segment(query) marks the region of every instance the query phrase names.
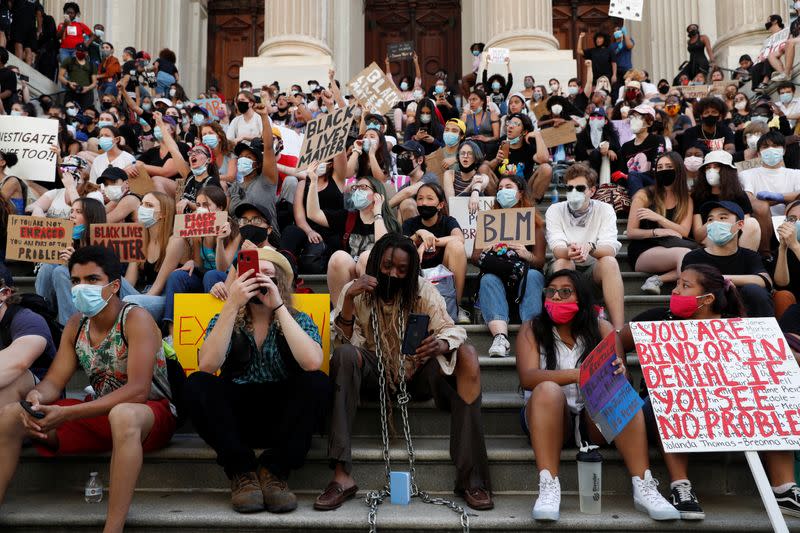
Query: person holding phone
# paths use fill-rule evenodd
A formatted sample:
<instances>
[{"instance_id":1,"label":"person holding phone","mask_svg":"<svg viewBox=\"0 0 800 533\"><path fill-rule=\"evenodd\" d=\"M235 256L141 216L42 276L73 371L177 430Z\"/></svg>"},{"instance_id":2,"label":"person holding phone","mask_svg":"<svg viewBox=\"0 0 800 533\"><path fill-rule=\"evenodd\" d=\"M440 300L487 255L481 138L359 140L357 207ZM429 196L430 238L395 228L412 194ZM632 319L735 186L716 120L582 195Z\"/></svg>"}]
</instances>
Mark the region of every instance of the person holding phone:
<instances>
[{"instance_id":1,"label":"person holding phone","mask_svg":"<svg viewBox=\"0 0 800 533\"><path fill-rule=\"evenodd\" d=\"M426 155L431 153L444 146L443 135L444 131L443 126L436 109L436 105L429 99L425 98L418 103L414 122L410 123L407 127L404 134L406 142L416 141L423 146Z\"/></svg>"},{"instance_id":2,"label":"person holding phone","mask_svg":"<svg viewBox=\"0 0 800 533\"><path fill-rule=\"evenodd\" d=\"M550 186L553 171L549 163L550 155L539 130L535 130L528 114L518 113L507 117L505 134L501 139L501 145L495 157L489 160L489 165L494 171L493 182L496 183L506 177L515 176L522 177L527 184L526 190L528 195L535 203L539 203Z\"/></svg>"},{"instance_id":3,"label":"person holding phone","mask_svg":"<svg viewBox=\"0 0 800 533\"><path fill-rule=\"evenodd\" d=\"M458 470L455 489L474 510L487 510L493 508L487 453L480 418L481 397L479 364L476 349L466 343L466 330L454 324L438 291L430 282L420 278L420 259L415 245L410 239L397 233L388 233L375 244L363 276L348 283L341 292L333 314L333 334L343 343L332 353L330 374L334 389L328 455L334 467L333 479L315 501L314 508L322 511L335 510L356 494L358 488L352 475L351 432L360 397L371 396L367 391L377 392L378 380L377 359L382 353L386 364L387 388L390 399L398 389L400 373L404 373L410 395L416 400L435 398L436 405L451 412L450 452ZM397 357L407 333L406 326L412 323L424 324L425 319L415 315L423 315L428 321L427 335L412 354L407 354L401 368Z\"/></svg>"},{"instance_id":4,"label":"person holding phone","mask_svg":"<svg viewBox=\"0 0 800 533\"><path fill-rule=\"evenodd\" d=\"M240 251L240 261L249 265L230 285L221 311L209 321L204 343L199 352L199 370L190 376L184 386L183 398L190 418L199 435L217 452L218 461L231 481L233 510L244 513L266 510L273 513L289 512L297 508L297 497L290 490L286 481L291 470L300 468L303 464L314 434L323 422L330 395L329 379L320 369L324 359L319 330L310 316L295 309L292 304L293 271L287 258L270 246ZM253 446L269 449L256 458Z\"/></svg>"}]
</instances>

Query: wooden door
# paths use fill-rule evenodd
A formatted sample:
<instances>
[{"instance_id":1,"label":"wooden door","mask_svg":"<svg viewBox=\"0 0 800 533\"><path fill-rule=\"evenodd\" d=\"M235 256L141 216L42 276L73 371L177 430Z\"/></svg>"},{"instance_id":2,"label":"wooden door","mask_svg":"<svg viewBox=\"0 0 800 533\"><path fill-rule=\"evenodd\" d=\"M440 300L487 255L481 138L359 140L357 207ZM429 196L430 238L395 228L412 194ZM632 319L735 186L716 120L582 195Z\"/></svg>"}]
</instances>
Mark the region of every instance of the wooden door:
<instances>
[{"instance_id":1,"label":"wooden door","mask_svg":"<svg viewBox=\"0 0 800 533\"><path fill-rule=\"evenodd\" d=\"M207 84L217 84L222 93L229 100L233 99L238 91L239 81L239 70L243 63L243 58L257 56L258 48L264 40L264 7L263 0L213 0L209 4L208 39L208 61Z\"/></svg>"},{"instance_id":2,"label":"wooden door","mask_svg":"<svg viewBox=\"0 0 800 533\"><path fill-rule=\"evenodd\" d=\"M573 55L577 60L577 46L578 38L581 32L587 32L583 42L584 49L592 48L595 32L603 32L609 35L613 34L613 29L616 19L608 18L608 1L558 0L553 0L553 33L559 44L559 48L563 50L573 50ZM580 78L584 80L583 63L578 63L578 73Z\"/></svg>"},{"instance_id":3,"label":"wooden door","mask_svg":"<svg viewBox=\"0 0 800 533\"><path fill-rule=\"evenodd\" d=\"M448 72L448 82L454 87L461 74L461 0L410 0L402 1L380 0L367 0L365 7L365 58L366 64L374 61L383 69L388 43L414 41L422 73L423 87L428 88L434 84L434 73L442 67ZM409 61L393 62L390 68L397 82L402 75L414 76L413 62Z\"/></svg>"}]
</instances>

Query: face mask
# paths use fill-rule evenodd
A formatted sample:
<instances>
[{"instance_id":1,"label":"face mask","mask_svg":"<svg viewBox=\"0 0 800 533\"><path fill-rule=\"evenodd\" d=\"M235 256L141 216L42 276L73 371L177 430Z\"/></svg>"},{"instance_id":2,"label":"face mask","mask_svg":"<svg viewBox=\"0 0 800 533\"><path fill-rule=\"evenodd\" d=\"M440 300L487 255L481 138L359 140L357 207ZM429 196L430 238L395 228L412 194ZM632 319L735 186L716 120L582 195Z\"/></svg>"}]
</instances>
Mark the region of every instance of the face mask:
<instances>
[{"instance_id":1,"label":"face mask","mask_svg":"<svg viewBox=\"0 0 800 533\"><path fill-rule=\"evenodd\" d=\"M734 105L735 109L741 111L745 109L747 104L746 101L737 101L739 102L735 102Z\"/></svg>"},{"instance_id":2,"label":"face mask","mask_svg":"<svg viewBox=\"0 0 800 533\"><path fill-rule=\"evenodd\" d=\"M623 36L623 32L621 31L615 31L614 34L613 33L615 39L621 39Z\"/></svg>"},{"instance_id":3,"label":"face mask","mask_svg":"<svg viewBox=\"0 0 800 533\"><path fill-rule=\"evenodd\" d=\"M353 206L355 210L359 211L369 206L371 203L368 197L369 193L368 191L361 190L359 189L352 193L351 197L351 201Z\"/></svg>"},{"instance_id":4,"label":"face mask","mask_svg":"<svg viewBox=\"0 0 800 533\"><path fill-rule=\"evenodd\" d=\"M716 126L717 123L719 119L719 117L714 115L708 115L701 118L703 125L708 126Z\"/></svg>"},{"instance_id":5,"label":"face mask","mask_svg":"<svg viewBox=\"0 0 800 533\"><path fill-rule=\"evenodd\" d=\"M158 126L156 126L153 131L153 135L155 139L159 141L163 140L163 134L161 128Z\"/></svg>"},{"instance_id":6,"label":"face mask","mask_svg":"<svg viewBox=\"0 0 800 533\"><path fill-rule=\"evenodd\" d=\"M699 31L697 30L691 30L687 32L689 37L693 37L698 35L699 33Z\"/></svg>"},{"instance_id":7,"label":"face mask","mask_svg":"<svg viewBox=\"0 0 800 533\"><path fill-rule=\"evenodd\" d=\"M104 192L107 198L111 201L118 201L123 195L123 186L107 186L104 188Z\"/></svg>"},{"instance_id":8,"label":"face mask","mask_svg":"<svg viewBox=\"0 0 800 533\"><path fill-rule=\"evenodd\" d=\"M104 36L104 30L99 29L95 29L94 32L96 36L102 39Z\"/></svg>"},{"instance_id":9,"label":"face mask","mask_svg":"<svg viewBox=\"0 0 800 533\"><path fill-rule=\"evenodd\" d=\"M517 194L517 190L504 188L497 192L496 199L499 205L503 208L510 208L518 203Z\"/></svg>"},{"instance_id":10,"label":"face mask","mask_svg":"<svg viewBox=\"0 0 800 533\"><path fill-rule=\"evenodd\" d=\"M630 111L630 107L628 106L622 106L621 105L620 110L621 115L626 116L627 116Z\"/></svg>"},{"instance_id":11,"label":"face mask","mask_svg":"<svg viewBox=\"0 0 800 533\"><path fill-rule=\"evenodd\" d=\"M534 82L531 80L525 80L524 83L524 87L527 88L533 88L534 86Z\"/></svg>"},{"instance_id":12,"label":"face mask","mask_svg":"<svg viewBox=\"0 0 800 533\"><path fill-rule=\"evenodd\" d=\"M631 131L635 134L642 132L644 129L644 122L642 118L638 117L632 117L630 123Z\"/></svg>"},{"instance_id":13,"label":"face mask","mask_svg":"<svg viewBox=\"0 0 800 533\"><path fill-rule=\"evenodd\" d=\"M407 91L408 89L408 83L404 81L400 83L400 89L403 91Z\"/></svg>"},{"instance_id":14,"label":"face mask","mask_svg":"<svg viewBox=\"0 0 800 533\"><path fill-rule=\"evenodd\" d=\"M748 148L752 150L756 150L759 137L758 135L749 135L746 140Z\"/></svg>"},{"instance_id":15,"label":"face mask","mask_svg":"<svg viewBox=\"0 0 800 533\"><path fill-rule=\"evenodd\" d=\"M394 300L395 297L401 288L404 280L379 272L377 276L378 285L377 290L380 299L386 302Z\"/></svg>"},{"instance_id":16,"label":"face mask","mask_svg":"<svg viewBox=\"0 0 800 533\"><path fill-rule=\"evenodd\" d=\"M533 97L534 101L538 102L539 101L542 99L542 94L538 92L534 92L533 95Z\"/></svg>"},{"instance_id":17,"label":"face mask","mask_svg":"<svg viewBox=\"0 0 800 533\"><path fill-rule=\"evenodd\" d=\"M667 85L663 85L658 87L658 92L661 94L666 94L669 92L669 88L671 88Z\"/></svg>"},{"instance_id":18,"label":"face mask","mask_svg":"<svg viewBox=\"0 0 800 533\"><path fill-rule=\"evenodd\" d=\"M243 240L247 240L257 245L259 245L268 239L269 233L267 229L258 226L250 225L245 225L240 228L240 234Z\"/></svg>"},{"instance_id":19,"label":"face mask","mask_svg":"<svg viewBox=\"0 0 800 533\"><path fill-rule=\"evenodd\" d=\"M219 140L216 134L207 134L202 137L202 142L212 150L216 148L219 144Z\"/></svg>"},{"instance_id":20,"label":"face mask","mask_svg":"<svg viewBox=\"0 0 800 533\"><path fill-rule=\"evenodd\" d=\"M559 104L556 104L551 107L551 111L553 116L559 116L564 108Z\"/></svg>"},{"instance_id":21,"label":"face mask","mask_svg":"<svg viewBox=\"0 0 800 533\"><path fill-rule=\"evenodd\" d=\"M684 164L687 170L691 172L695 172L698 171L703 162L703 158L696 156L689 156L684 159Z\"/></svg>"},{"instance_id":22,"label":"face mask","mask_svg":"<svg viewBox=\"0 0 800 533\"><path fill-rule=\"evenodd\" d=\"M757 115L751 117L751 122L756 123L761 123L766 124L769 122L769 118L765 116Z\"/></svg>"},{"instance_id":23,"label":"face mask","mask_svg":"<svg viewBox=\"0 0 800 533\"><path fill-rule=\"evenodd\" d=\"M671 105L666 105L665 110L668 116L673 117L678 115L680 111L680 106L671 104Z\"/></svg>"},{"instance_id":24,"label":"face mask","mask_svg":"<svg viewBox=\"0 0 800 533\"><path fill-rule=\"evenodd\" d=\"M708 236L717 246L722 246L729 242L735 236L732 232L732 224L730 224L718 221L715 221L707 224L707 232Z\"/></svg>"},{"instance_id":25,"label":"face mask","mask_svg":"<svg viewBox=\"0 0 800 533\"><path fill-rule=\"evenodd\" d=\"M203 207L198 207L195 211L195 213L200 214L210 213L209 212L209 210L207 208Z\"/></svg>"},{"instance_id":26,"label":"face mask","mask_svg":"<svg viewBox=\"0 0 800 533\"><path fill-rule=\"evenodd\" d=\"M586 198L586 194L575 190L568 192L566 196L569 208L573 211L576 211L582 208L585 202Z\"/></svg>"},{"instance_id":27,"label":"face mask","mask_svg":"<svg viewBox=\"0 0 800 533\"><path fill-rule=\"evenodd\" d=\"M506 140L510 143L508 144L514 145L519 144L521 140L521 137L519 136L511 138L511 137L506 138L508 139Z\"/></svg>"},{"instance_id":28,"label":"face mask","mask_svg":"<svg viewBox=\"0 0 800 533\"><path fill-rule=\"evenodd\" d=\"M401 158L398 158L396 162L397 168L400 174L408 176L413 172L417 165L413 159L405 157Z\"/></svg>"},{"instance_id":29,"label":"face mask","mask_svg":"<svg viewBox=\"0 0 800 533\"><path fill-rule=\"evenodd\" d=\"M174 88L169 90L169 96L174 98L175 97L177 93L176 88L175 90Z\"/></svg>"},{"instance_id":30,"label":"face mask","mask_svg":"<svg viewBox=\"0 0 800 533\"><path fill-rule=\"evenodd\" d=\"M700 307L697 301L698 296L688 296L672 294L670 297L670 312L676 317L686 319L691 317L698 311Z\"/></svg>"},{"instance_id":31,"label":"face mask","mask_svg":"<svg viewBox=\"0 0 800 533\"><path fill-rule=\"evenodd\" d=\"M372 140L368 138L364 138L363 140L362 149L364 153L368 153L370 151L372 144Z\"/></svg>"},{"instance_id":32,"label":"face mask","mask_svg":"<svg viewBox=\"0 0 800 533\"><path fill-rule=\"evenodd\" d=\"M22 112L13 110L11 112L11 116L22 116Z\"/></svg>"},{"instance_id":33,"label":"face mask","mask_svg":"<svg viewBox=\"0 0 800 533\"><path fill-rule=\"evenodd\" d=\"M564 324L568 323L572 320L579 310L577 302L570 302L552 301L548 300L543 304L552 321L556 324Z\"/></svg>"},{"instance_id":34,"label":"face mask","mask_svg":"<svg viewBox=\"0 0 800 533\"><path fill-rule=\"evenodd\" d=\"M111 56L112 55L112 51L110 50L101 49L100 53L101 57L101 58L105 59Z\"/></svg>"},{"instance_id":35,"label":"face mask","mask_svg":"<svg viewBox=\"0 0 800 533\"><path fill-rule=\"evenodd\" d=\"M78 112L77 108L72 107L67 109L67 115L71 117L73 117L77 116Z\"/></svg>"},{"instance_id":36,"label":"face mask","mask_svg":"<svg viewBox=\"0 0 800 533\"><path fill-rule=\"evenodd\" d=\"M239 113L244 114L249 108L249 102L247 102L237 101L237 109Z\"/></svg>"},{"instance_id":37,"label":"face mask","mask_svg":"<svg viewBox=\"0 0 800 533\"><path fill-rule=\"evenodd\" d=\"M443 94L445 91L445 87L442 85L436 85L434 91L437 94Z\"/></svg>"},{"instance_id":38,"label":"face mask","mask_svg":"<svg viewBox=\"0 0 800 533\"><path fill-rule=\"evenodd\" d=\"M184 107L184 103L182 102L177 102L175 105L175 107L179 110L183 109Z\"/></svg>"},{"instance_id":39,"label":"face mask","mask_svg":"<svg viewBox=\"0 0 800 533\"><path fill-rule=\"evenodd\" d=\"M142 105L142 109L147 112L151 111L152 107L152 104L148 103L143 103Z\"/></svg>"},{"instance_id":40,"label":"face mask","mask_svg":"<svg viewBox=\"0 0 800 533\"><path fill-rule=\"evenodd\" d=\"M480 55L480 51L478 50L474 50L473 49L472 54L474 57L478 57Z\"/></svg>"},{"instance_id":41,"label":"face mask","mask_svg":"<svg viewBox=\"0 0 800 533\"><path fill-rule=\"evenodd\" d=\"M75 52L75 57L79 60L84 60L86 57L86 52Z\"/></svg>"},{"instance_id":42,"label":"face mask","mask_svg":"<svg viewBox=\"0 0 800 533\"><path fill-rule=\"evenodd\" d=\"M84 234L86 229L86 225L85 224L81 224L73 227L73 233L72 237L74 241L75 240L81 239Z\"/></svg>"},{"instance_id":43,"label":"face mask","mask_svg":"<svg viewBox=\"0 0 800 533\"><path fill-rule=\"evenodd\" d=\"M593 131L597 132L602 131L605 125L605 121L601 119L590 119L589 124L590 129Z\"/></svg>"},{"instance_id":44,"label":"face mask","mask_svg":"<svg viewBox=\"0 0 800 533\"><path fill-rule=\"evenodd\" d=\"M676 171L673 169L664 169L666 170L656 171L655 175L655 179L658 184L663 187L668 187L672 185L675 181L676 177Z\"/></svg>"},{"instance_id":45,"label":"face mask","mask_svg":"<svg viewBox=\"0 0 800 533\"><path fill-rule=\"evenodd\" d=\"M577 95L579 91L578 87L572 86L568 86L567 88L567 92L569 96L573 96Z\"/></svg>"},{"instance_id":46,"label":"face mask","mask_svg":"<svg viewBox=\"0 0 800 533\"><path fill-rule=\"evenodd\" d=\"M559 90L559 86L556 84L550 84L549 87L551 91L552 92L554 93L558 91Z\"/></svg>"},{"instance_id":47,"label":"face mask","mask_svg":"<svg viewBox=\"0 0 800 533\"><path fill-rule=\"evenodd\" d=\"M328 111L328 107L326 105L322 105L321 107L320 105L320 111L323 113L327 113Z\"/></svg>"},{"instance_id":48,"label":"face mask","mask_svg":"<svg viewBox=\"0 0 800 533\"><path fill-rule=\"evenodd\" d=\"M94 317L104 309L111 297L107 299L103 299L101 290L109 285L101 286L85 284L80 284L72 287L71 292L73 304L77 310L87 317Z\"/></svg>"},{"instance_id":49,"label":"face mask","mask_svg":"<svg viewBox=\"0 0 800 533\"><path fill-rule=\"evenodd\" d=\"M327 168L327 163L322 163L318 165L317 172L316 171L317 176L323 176L326 174Z\"/></svg>"},{"instance_id":50,"label":"face mask","mask_svg":"<svg viewBox=\"0 0 800 533\"><path fill-rule=\"evenodd\" d=\"M413 92L413 96L414 100L418 102L423 98L425 92L417 90Z\"/></svg>"},{"instance_id":51,"label":"face mask","mask_svg":"<svg viewBox=\"0 0 800 533\"><path fill-rule=\"evenodd\" d=\"M494 91L499 91L501 87L500 83L496 81L494 82L492 82L491 86Z\"/></svg>"},{"instance_id":52,"label":"face mask","mask_svg":"<svg viewBox=\"0 0 800 533\"><path fill-rule=\"evenodd\" d=\"M201 114L194 114L192 117L193 124L199 127L205 123L205 117Z\"/></svg>"},{"instance_id":53,"label":"face mask","mask_svg":"<svg viewBox=\"0 0 800 533\"><path fill-rule=\"evenodd\" d=\"M705 178L708 184L713 187L718 186L720 182L720 173L719 169L708 168L705 172Z\"/></svg>"},{"instance_id":54,"label":"face mask","mask_svg":"<svg viewBox=\"0 0 800 533\"><path fill-rule=\"evenodd\" d=\"M418 206L417 209L422 219L427 220L431 219L437 215L439 211L437 206Z\"/></svg>"},{"instance_id":55,"label":"face mask","mask_svg":"<svg viewBox=\"0 0 800 533\"><path fill-rule=\"evenodd\" d=\"M146 228L152 227L157 221L154 216L155 212L154 208L149 208L144 206L140 206L137 211L137 216L138 222L142 224Z\"/></svg>"},{"instance_id":56,"label":"face mask","mask_svg":"<svg viewBox=\"0 0 800 533\"><path fill-rule=\"evenodd\" d=\"M791 102L793 98L793 94L791 93L785 92L787 93L781 93L779 96L781 103L785 104L785 105L790 103Z\"/></svg>"},{"instance_id":57,"label":"face mask","mask_svg":"<svg viewBox=\"0 0 800 533\"><path fill-rule=\"evenodd\" d=\"M457 144L460 137L459 134L452 132L443 132L443 140L446 145L451 147Z\"/></svg>"},{"instance_id":58,"label":"face mask","mask_svg":"<svg viewBox=\"0 0 800 533\"><path fill-rule=\"evenodd\" d=\"M625 100L632 101L636 99L639 93L636 89L629 89L625 91Z\"/></svg>"},{"instance_id":59,"label":"face mask","mask_svg":"<svg viewBox=\"0 0 800 533\"><path fill-rule=\"evenodd\" d=\"M114 144L114 139L107 137L101 137L98 142L98 146L103 152L107 152L113 148Z\"/></svg>"},{"instance_id":60,"label":"face mask","mask_svg":"<svg viewBox=\"0 0 800 533\"><path fill-rule=\"evenodd\" d=\"M783 160L784 151L783 148L775 147L777 148L766 148L761 151L761 156L762 160L766 165L771 167L779 165Z\"/></svg>"},{"instance_id":61,"label":"face mask","mask_svg":"<svg viewBox=\"0 0 800 533\"><path fill-rule=\"evenodd\" d=\"M421 114L420 116L420 120L423 124L427 124L430 123L431 119L431 115L429 114Z\"/></svg>"},{"instance_id":62,"label":"face mask","mask_svg":"<svg viewBox=\"0 0 800 533\"><path fill-rule=\"evenodd\" d=\"M203 166L196 168L192 168L191 170L194 176L200 176L206 172L207 170L207 165L203 165ZM237 168L238 166L238 161L237 163Z\"/></svg>"}]
</instances>

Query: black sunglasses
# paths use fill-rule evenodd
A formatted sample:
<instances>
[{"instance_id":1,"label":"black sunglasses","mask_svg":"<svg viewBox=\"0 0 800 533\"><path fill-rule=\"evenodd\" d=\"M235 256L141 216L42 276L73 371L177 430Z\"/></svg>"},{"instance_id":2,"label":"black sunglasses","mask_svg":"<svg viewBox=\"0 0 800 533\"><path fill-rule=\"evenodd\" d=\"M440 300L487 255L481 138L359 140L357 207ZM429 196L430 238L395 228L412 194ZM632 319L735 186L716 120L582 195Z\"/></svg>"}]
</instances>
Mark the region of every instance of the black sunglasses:
<instances>
[{"instance_id":1,"label":"black sunglasses","mask_svg":"<svg viewBox=\"0 0 800 533\"><path fill-rule=\"evenodd\" d=\"M572 192L570 191L576 190L579 192L585 192L588 186L584 185L574 185L576 186L567 185L566 188L567 192Z\"/></svg>"}]
</instances>

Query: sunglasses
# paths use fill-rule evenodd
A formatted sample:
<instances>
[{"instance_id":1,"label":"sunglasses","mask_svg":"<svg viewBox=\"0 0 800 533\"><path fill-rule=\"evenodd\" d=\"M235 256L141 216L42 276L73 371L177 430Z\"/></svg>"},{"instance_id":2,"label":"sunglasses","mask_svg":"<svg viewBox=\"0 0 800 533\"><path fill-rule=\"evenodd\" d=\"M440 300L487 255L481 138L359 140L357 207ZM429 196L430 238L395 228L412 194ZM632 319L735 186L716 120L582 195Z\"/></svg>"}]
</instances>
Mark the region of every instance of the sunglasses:
<instances>
[{"instance_id":1,"label":"sunglasses","mask_svg":"<svg viewBox=\"0 0 800 533\"><path fill-rule=\"evenodd\" d=\"M567 185L566 188L567 192L572 192L573 190L577 190L577 191L582 193L586 191L587 187L586 185L574 185L576 186Z\"/></svg>"},{"instance_id":2,"label":"sunglasses","mask_svg":"<svg viewBox=\"0 0 800 533\"><path fill-rule=\"evenodd\" d=\"M551 299L558 293L560 299L567 299L573 294L574 290L568 287L559 289L548 287L543 289L543 293L545 297Z\"/></svg>"}]
</instances>

